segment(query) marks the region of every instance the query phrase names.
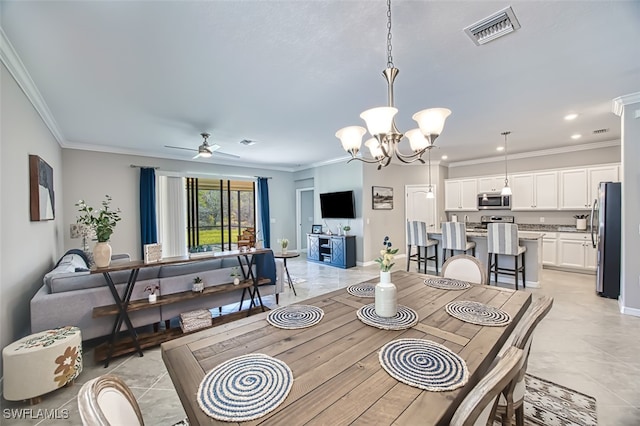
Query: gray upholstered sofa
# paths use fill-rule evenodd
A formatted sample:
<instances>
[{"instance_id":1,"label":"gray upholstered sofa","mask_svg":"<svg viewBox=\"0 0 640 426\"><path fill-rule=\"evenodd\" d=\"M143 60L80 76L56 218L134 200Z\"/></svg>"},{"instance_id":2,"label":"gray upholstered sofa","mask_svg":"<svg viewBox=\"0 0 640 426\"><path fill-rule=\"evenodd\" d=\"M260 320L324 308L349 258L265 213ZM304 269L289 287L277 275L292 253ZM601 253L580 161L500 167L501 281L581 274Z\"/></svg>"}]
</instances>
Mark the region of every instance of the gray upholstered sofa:
<instances>
[{"instance_id":1,"label":"gray upholstered sofa","mask_svg":"<svg viewBox=\"0 0 640 426\"><path fill-rule=\"evenodd\" d=\"M36 332L62 326L72 325L80 328L84 340L110 335L114 324L115 316L96 318L92 315L94 307L114 304L114 300L102 274L89 274L83 261L74 255L66 254L56 269L64 271L57 273L50 273L45 276L43 285L31 300L31 332ZM132 294L131 301L146 298L145 287L159 285L159 295L164 295L191 290L194 277L199 276L207 287L232 282L231 274L239 264L237 258L226 258L205 260L188 263L141 268ZM182 313L197 309L209 309L239 302L242 294L242 289L229 292L212 294L172 304L154 307L129 313L134 328L172 319ZM276 283L260 286L260 296L277 295L283 291L283 266L281 260L275 260ZM125 270L110 273L121 297L131 271ZM247 301L244 306L249 307ZM245 301L249 300L246 294Z\"/></svg>"}]
</instances>

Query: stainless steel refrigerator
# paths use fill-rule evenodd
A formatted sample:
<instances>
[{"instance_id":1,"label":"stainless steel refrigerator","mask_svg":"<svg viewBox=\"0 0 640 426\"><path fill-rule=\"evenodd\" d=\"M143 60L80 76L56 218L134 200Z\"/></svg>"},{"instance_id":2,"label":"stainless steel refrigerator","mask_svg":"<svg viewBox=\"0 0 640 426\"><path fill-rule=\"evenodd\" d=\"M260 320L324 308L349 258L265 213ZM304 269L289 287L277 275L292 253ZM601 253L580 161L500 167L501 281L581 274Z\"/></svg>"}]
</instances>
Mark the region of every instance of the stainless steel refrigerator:
<instances>
[{"instance_id":1,"label":"stainless steel refrigerator","mask_svg":"<svg viewBox=\"0 0 640 426\"><path fill-rule=\"evenodd\" d=\"M597 273L596 290L597 294L605 297L617 299L620 292L621 241L621 183L601 182L599 186L598 197L594 202L591 215L591 234L593 247L597 249Z\"/></svg>"}]
</instances>

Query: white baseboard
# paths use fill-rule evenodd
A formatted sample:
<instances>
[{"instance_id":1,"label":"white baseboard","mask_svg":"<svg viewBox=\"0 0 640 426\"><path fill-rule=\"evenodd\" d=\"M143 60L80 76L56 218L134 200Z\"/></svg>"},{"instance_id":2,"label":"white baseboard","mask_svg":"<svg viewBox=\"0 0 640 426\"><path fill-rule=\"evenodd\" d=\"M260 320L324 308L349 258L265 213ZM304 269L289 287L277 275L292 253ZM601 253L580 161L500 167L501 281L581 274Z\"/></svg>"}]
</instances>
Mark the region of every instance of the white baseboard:
<instances>
[{"instance_id":1,"label":"white baseboard","mask_svg":"<svg viewBox=\"0 0 640 426\"><path fill-rule=\"evenodd\" d=\"M640 317L640 309L627 307L622 304L622 300L618 300L620 311L622 314Z\"/></svg>"}]
</instances>

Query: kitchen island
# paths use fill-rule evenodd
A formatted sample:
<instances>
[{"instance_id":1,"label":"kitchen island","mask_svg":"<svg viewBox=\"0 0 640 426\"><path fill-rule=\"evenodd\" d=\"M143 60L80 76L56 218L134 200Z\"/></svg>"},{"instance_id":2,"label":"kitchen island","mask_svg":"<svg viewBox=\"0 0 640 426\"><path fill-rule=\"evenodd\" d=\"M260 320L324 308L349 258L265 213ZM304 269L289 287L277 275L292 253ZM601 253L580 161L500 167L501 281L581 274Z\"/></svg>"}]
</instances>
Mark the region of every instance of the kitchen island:
<instances>
[{"instance_id":1,"label":"kitchen island","mask_svg":"<svg viewBox=\"0 0 640 426\"><path fill-rule=\"evenodd\" d=\"M526 286L532 288L539 288L541 279L542 263L542 239L545 233L520 231L518 234L520 245L526 247L525 259L526 275ZM476 243L475 256L488 270L487 235L487 231L476 229L467 231L467 239ZM438 258L441 263L443 258L442 247L442 237L441 232L429 233L429 238L435 239L439 241L438 248ZM499 256L499 264L513 267L514 257L510 256ZM502 282L514 284L514 277L507 275L499 275L497 279Z\"/></svg>"}]
</instances>

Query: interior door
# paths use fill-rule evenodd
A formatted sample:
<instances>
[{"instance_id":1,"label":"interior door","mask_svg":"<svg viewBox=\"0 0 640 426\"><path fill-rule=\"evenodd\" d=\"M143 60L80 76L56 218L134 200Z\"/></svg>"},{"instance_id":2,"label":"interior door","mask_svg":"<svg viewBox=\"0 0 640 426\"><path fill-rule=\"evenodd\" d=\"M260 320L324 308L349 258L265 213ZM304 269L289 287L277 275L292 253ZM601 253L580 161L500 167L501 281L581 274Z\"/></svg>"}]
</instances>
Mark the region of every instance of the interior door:
<instances>
[{"instance_id":1,"label":"interior door","mask_svg":"<svg viewBox=\"0 0 640 426\"><path fill-rule=\"evenodd\" d=\"M296 217L298 225L296 230L297 236L297 247L300 252L307 252L307 234L311 233L314 217L314 192L313 188L301 188L296 191L297 204L296 213Z\"/></svg>"},{"instance_id":2,"label":"interior door","mask_svg":"<svg viewBox=\"0 0 640 426\"><path fill-rule=\"evenodd\" d=\"M437 217L437 195L436 186L433 184L433 191L435 196L432 200L426 197L428 190L428 185L406 185L406 216L405 221L421 221L427 223L427 232L437 232L440 228Z\"/></svg>"}]
</instances>

